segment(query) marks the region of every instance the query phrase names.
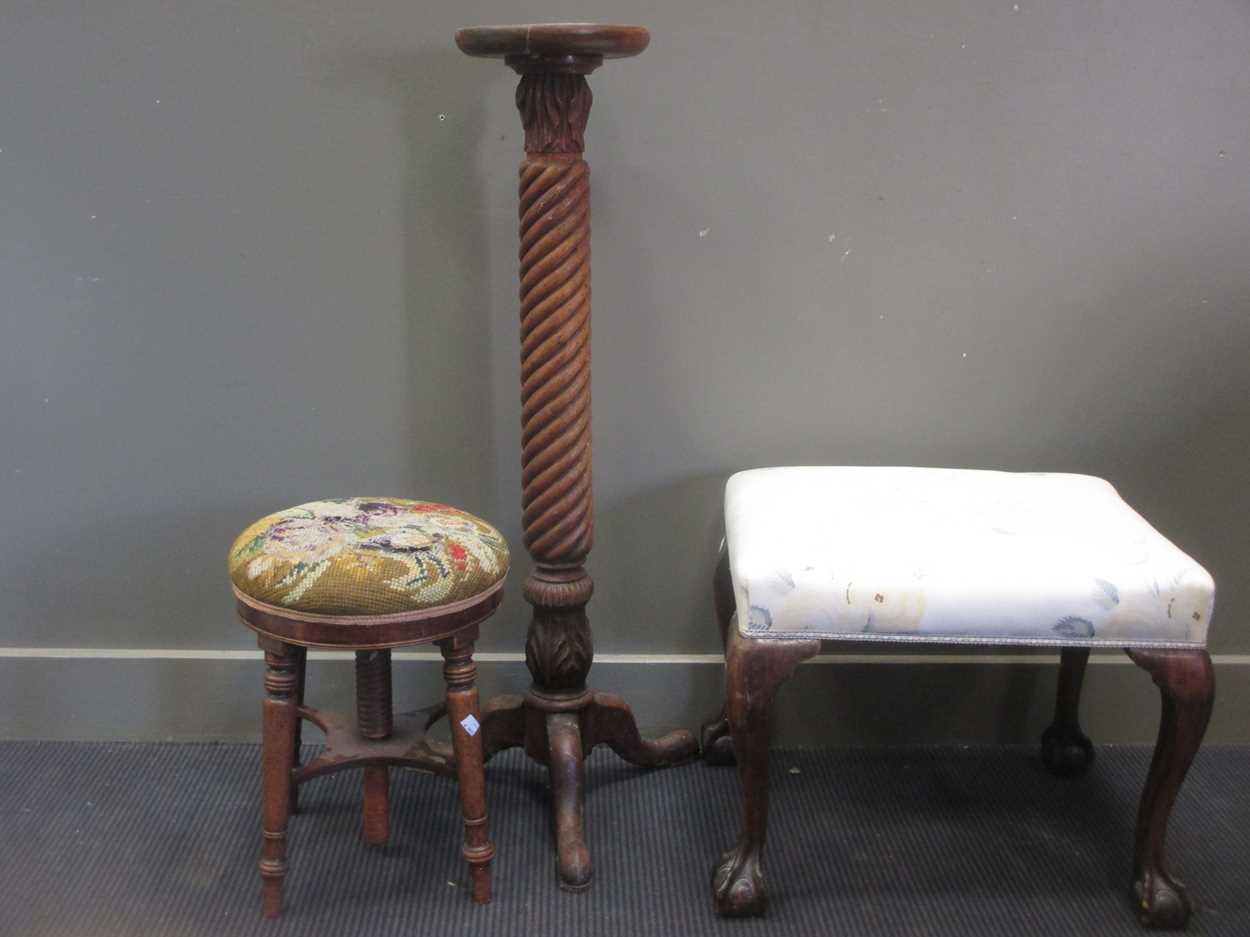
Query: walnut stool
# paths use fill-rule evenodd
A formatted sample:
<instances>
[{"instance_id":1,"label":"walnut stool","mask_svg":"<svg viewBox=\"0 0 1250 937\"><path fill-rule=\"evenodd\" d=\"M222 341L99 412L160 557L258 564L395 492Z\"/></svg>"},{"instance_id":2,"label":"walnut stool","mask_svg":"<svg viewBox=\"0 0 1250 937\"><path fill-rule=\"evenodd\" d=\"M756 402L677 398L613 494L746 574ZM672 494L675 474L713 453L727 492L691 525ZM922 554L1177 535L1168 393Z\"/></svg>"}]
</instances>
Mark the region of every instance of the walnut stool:
<instances>
[{"instance_id":1,"label":"walnut stool","mask_svg":"<svg viewBox=\"0 0 1250 937\"><path fill-rule=\"evenodd\" d=\"M479 703L473 649L480 625L499 605L510 558L506 542L497 529L469 514L441 504L387 498L351 498L312 502L265 517L243 531L229 552L229 569L241 621L258 634L266 664L263 715L263 845L260 863L265 917L281 914L288 818L296 810L299 783L353 766L364 769L364 838L374 845L388 841L389 765L458 778L465 829L463 854L470 867L472 900L488 902L493 848L487 835ZM392 714L391 647L437 642L445 660L446 703L418 713ZM308 646L355 650L357 714L355 722L305 705L305 657ZM307 719L326 733L325 749L305 765L299 763L301 720ZM445 713L449 718L452 746L425 737L427 728Z\"/></svg>"},{"instance_id":2,"label":"walnut stool","mask_svg":"<svg viewBox=\"0 0 1250 937\"><path fill-rule=\"evenodd\" d=\"M1173 802L1204 734L1214 697L1213 667L1205 648L1215 589L1210 575L1133 511L1107 482L1090 476L910 468L804 467L763 469L739 473L728 481L725 498L726 547L716 575L716 606L726 646L727 718L704 727L704 755L717 764L737 759L744 797L744 823L735 848L722 857L713 874L714 899L722 914L759 914L767 902L760 862L767 821L768 709L775 689L826 640L1054 646L1062 649L1055 720L1042 737L1042 763L1056 775L1073 775L1089 769L1094 749L1077 722L1081 683L1091 647L1120 647L1153 678L1162 694L1162 720L1137 819L1133 880L1139 921L1148 927L1183 928L1191 910L1183 888L1166 871L1164 841Z\"/></svg>"}]
</instances>

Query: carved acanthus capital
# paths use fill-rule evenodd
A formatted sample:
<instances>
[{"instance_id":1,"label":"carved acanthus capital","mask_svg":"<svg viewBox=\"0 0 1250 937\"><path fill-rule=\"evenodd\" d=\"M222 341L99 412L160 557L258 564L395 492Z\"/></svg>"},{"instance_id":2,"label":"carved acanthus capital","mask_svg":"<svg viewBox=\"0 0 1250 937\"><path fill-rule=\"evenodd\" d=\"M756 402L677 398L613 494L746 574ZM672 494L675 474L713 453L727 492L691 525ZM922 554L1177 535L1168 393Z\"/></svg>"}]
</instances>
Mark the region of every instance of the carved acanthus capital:
<instances>
[{"instance_id":1,"label":"carved acanthus capital","mask_svg":"<svg viewBox=\"0 0 1250 937\"><path fill-rule=\"evenodd\" d=\"M516 101L525 132L524 150L528 153L581 153L584 149L584 134L593 98L589 85L583 75L553 72L540 72L522 75L517 88Z\"/></svg>"},{"instance_id":2,"label":"carved acanthus capital","mask_svg":"<svg viewBox=\"0 0 1250 937\"><path fill-rule=\"evenodd\" d=\"M583 690L593 658L593 643L584 606L563 610L536 608L530 624L525 651L526 663L536 686L546 693L567 693Z\"/></svg>"}]
</instances>

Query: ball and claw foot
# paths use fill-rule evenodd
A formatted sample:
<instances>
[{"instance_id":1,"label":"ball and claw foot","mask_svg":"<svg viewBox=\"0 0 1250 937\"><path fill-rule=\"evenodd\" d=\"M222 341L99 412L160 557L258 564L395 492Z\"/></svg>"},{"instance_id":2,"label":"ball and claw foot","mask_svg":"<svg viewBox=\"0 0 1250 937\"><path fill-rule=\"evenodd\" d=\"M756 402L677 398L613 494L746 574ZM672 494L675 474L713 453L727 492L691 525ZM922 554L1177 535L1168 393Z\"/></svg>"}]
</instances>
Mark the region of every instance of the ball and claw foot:
<instances>
[{"instance_id":1,"label":"ball and claw foot","mask_svg":"<svg viewBox=\"0 0 1250 937\"><path fill-rule=\"evenodd\" d=\"M736 762L733 743L727 718L722 713L719 717L704 724L700 732L700 750L705 763L716 766L733 766Z\"/></svg>"},{"instance_id":2,"label":"ball and claw foot","mask_svg":"<svg viewBox=\"0 0 1250 937\"><path fill-rule=\"evenodd\" d=\"M1054 723L1041 736L1041 760L1048 771L1055 775L1063 777L1073 777L1082 775L1088 772L1094 757L1094 749L1091 741L1081 730L1079 726Z\"/></svg>"},{"instance_id":3,"label":"ball and claw foot","mask_svg":"<svg viewBox=\"0 0 1250 937\"><path fill-rule=\"evenodd\" d=\"M712 875L713 898L718 913L724 916L739 917L758 915L765 912L768 902L758 849L741 844L723 854Z\"/></svg>"},{"instance_id":4,"label":"ball and claw foot","mask_svg":"<svg viewBox=\"0 0 1250 937\"><path fill-rule=\"evenodd\" d=\"M1185 928L1191 912L1191 906L1183 886L1157 870L1147 869L1134 884L1134 891L1137 898L1137 911L1140 924L1148 929L1169 930L1181 930Z\"/></svg>"}]
</instances>

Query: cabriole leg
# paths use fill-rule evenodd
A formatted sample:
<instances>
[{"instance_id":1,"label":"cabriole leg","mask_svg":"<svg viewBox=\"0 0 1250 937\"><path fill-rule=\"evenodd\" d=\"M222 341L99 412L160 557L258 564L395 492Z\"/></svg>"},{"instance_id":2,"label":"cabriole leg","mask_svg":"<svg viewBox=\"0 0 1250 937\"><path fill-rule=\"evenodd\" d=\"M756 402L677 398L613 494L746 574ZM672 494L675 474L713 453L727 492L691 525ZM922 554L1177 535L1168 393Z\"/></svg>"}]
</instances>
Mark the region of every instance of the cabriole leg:
<instances>
[{"instance_id":1,"label":"cabriole leg","mask_svg":"<svg viewBox=\"0 0 1250 937\"><path fill-rule=\"evenodd\" d=\"M718 911L724 915L739 916L763 913L767 905L762 866L762 854L766 835L768 804L768 777L769 711L773 695L780 684L791 675L799 663L819 652L820 641L745 638L735 629L730 629L726 666L727 711L743 794L743 822L735 848L724 854L712 872L713 897Z\"/></svg>"},{"instance_id":2,"label":"cabriole leg","mask_svg":"<svg viewBox=\"0 0 1250 937\"><path fill-rule=\"evenodd\" d=\"M1127 650L1129 657L1152 676L1162 695L1162 713L1158 738L1139 808L1134 849L1134 884L1139 920L1145 927L1163 929L1184 929L1191 910L1184 886L1169 875L1166 866L1165 842L1168 822L1178 792L1204 735L1214 700L1214 671L1206 650Z\"/></svg>"},{"instance_id":3,"label":"cabriole leg","mask_svg":"<svg viewBox=\"0 0 1250 937\"><path fill-rule=\"evenodd\" d=\"M557 848L557 868L560 887L567 891L582 891L589 887L592 876L591 858L585 842L583 820L584 756L580 724L576 714L558 713L547 714L546 723L549 750L548 761L551 789L553 817Z\"/></svg>"}]
</instances>

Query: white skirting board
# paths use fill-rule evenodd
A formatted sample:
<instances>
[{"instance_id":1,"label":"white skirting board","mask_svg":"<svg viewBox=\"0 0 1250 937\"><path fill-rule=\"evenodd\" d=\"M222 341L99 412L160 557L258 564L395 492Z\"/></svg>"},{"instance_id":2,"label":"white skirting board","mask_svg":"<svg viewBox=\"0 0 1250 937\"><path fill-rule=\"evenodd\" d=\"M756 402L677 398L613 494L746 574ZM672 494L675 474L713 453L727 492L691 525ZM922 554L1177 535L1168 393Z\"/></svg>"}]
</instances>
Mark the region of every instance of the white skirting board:
<instances>
[{"instance_id":1,"label":"white skirting board","mask_svg":"<svg viewBox=\"0 0 1250 937\"><path fill-rule=\"evenodd\" d=\"M803 665L777 697L774 742L779 745L810 746L860 744L1033 743L1049 720L1057 670L1058 654L824 654ZM152 649L0 648L0 739L239 741L258 739L262 665L253 649ZM596 659L590 682L597 689L622 695L633 704L644 732L651 734L679 727L695 728L720 706L723 671L720 654L601 654ZM1094 653L1086 677L1082 719L1095 743L1149 743L1157 730L1158 694L1148 677L1120 653ZM1217 700L1208 742L1250 744L1250 654L1216 654ZM396 710L420 708L435 701L441 692L440 656L432 648L394 652ZM353 669L349 652L310 652L308 703L327 709L351 710ZM518 652L480 652L479 685L484 695L525 692L530 679Z\"/></svg>"}]
</instances>

